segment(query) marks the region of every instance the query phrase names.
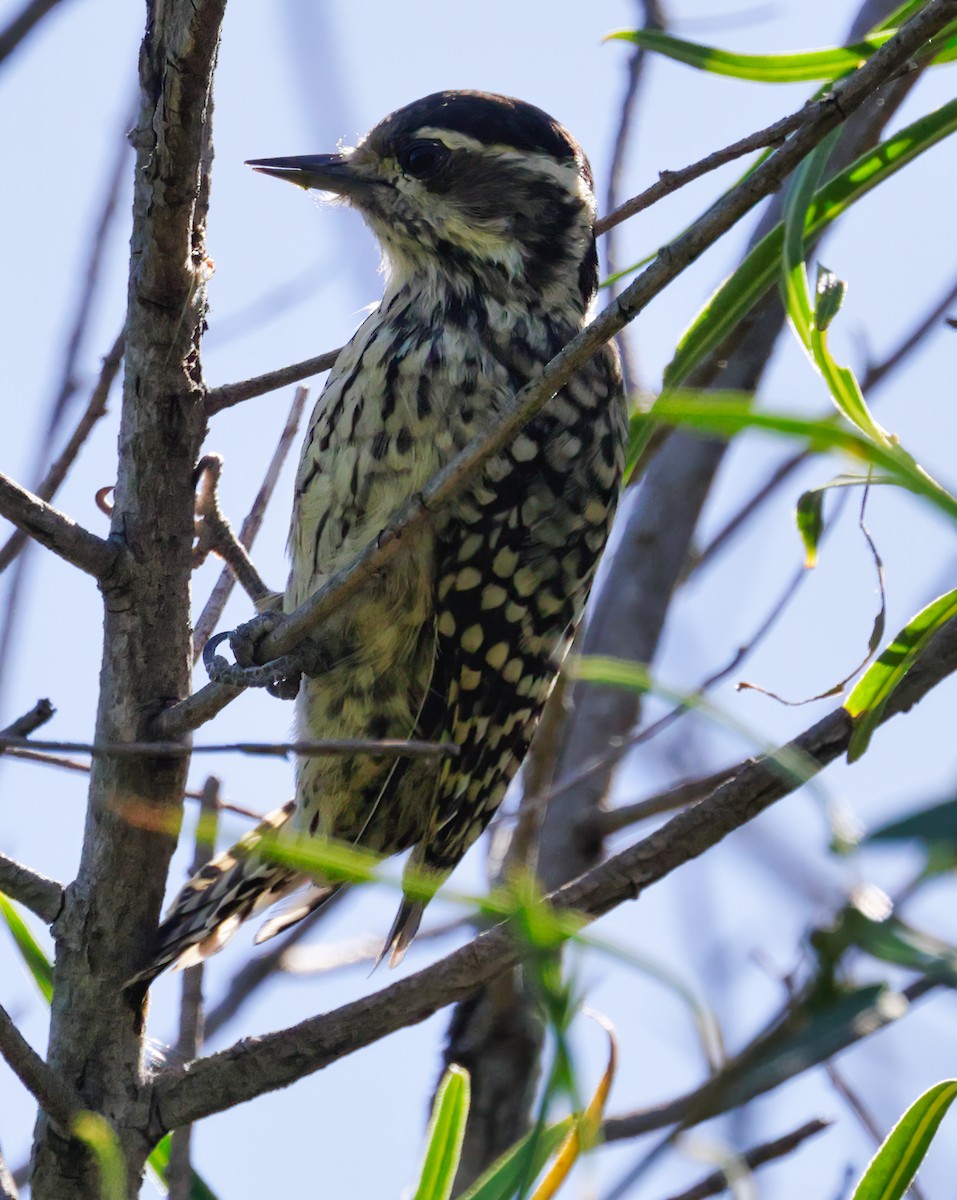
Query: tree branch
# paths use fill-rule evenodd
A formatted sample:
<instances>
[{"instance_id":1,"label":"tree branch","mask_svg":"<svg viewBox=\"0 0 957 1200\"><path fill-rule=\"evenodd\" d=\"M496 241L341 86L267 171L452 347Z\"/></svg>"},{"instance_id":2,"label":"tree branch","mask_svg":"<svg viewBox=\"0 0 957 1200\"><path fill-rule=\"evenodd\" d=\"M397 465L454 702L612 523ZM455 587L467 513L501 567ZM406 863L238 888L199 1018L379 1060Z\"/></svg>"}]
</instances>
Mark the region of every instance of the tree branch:
<instances>
[{"instance_id":1,"label":"tree branch","mask_svg":"<svg viewBox=\"0 0 957 1200\"><path fill-rule=\"evenodd\" d=\"M0 473L0 515L8 519L22 531L66 561L102 582L115 577L122 554L120 547L113 542L100 538L77 524L70 518L5 475Z\"/></svg>"},{"instance_id":2,"label":"tree branch","mask_svg":"<svg viewBox=\"0 0 957 1200\"><path fill-rule=\"evenodd\" d=\"M244 381L209 389L206 396L206 414L211 416L233 405L283 387L291 383L296 383L327 370L332 367L341 351L341 347L300 362Z\"/></svg>"},{"instance_id":3,"label":"tree branch","mask_svg":"<svg viewBox=\"0 0 957 1200\"><path fill-rule=\"evenodd\" d=\"M22 904L49 925L55 921L62 908L65 890L62 884L31 869L0 853L0 891Z\"/></svg>"},{"instance_id":4,"label":"tree branch","mask_svg":"<svg viewBox=\"0 0 957 1200\"><path fill-rule=\"evenodd\" d=\"M63 0L28 0L19 13L15 15L0 33L0 64L4 61L22 42L42 19Z\"/></svg>"},{"instance_id":5,"label":"tree branch","mask_svg":"<svg viewBox=\"0 0 957 1200\"><path fill-rule=\"evenodd\" d=\"M428 483L421 493L404 504L376 540L261 640L260 661L271 661L292 650L402 552L407 536L428 525L437 513L462 495L487 462L501 452L585 362L649 304L669 283L764 198L776 191L798 164L835 127L857 111L879 86L896 75L929 38L957 16L957 0L933 0L857 70L840 82L799 130L658 255L619 297L552 359L539 377L520 391L489 436L475 439ZM195 728L231 702L242 689L215 682L157 716L156 731L160 736L177 737Z\"/></svg>"},{"instance_id":6,"label":"tree branch","mask_svg":"<svg viewBox=\"0 0 957 1200\"><path fill-rule=\"evenodd\" d=\"M167 1131L291 1083L402 1028L423 1021L439 1009L464 998L520 959L520 951L507 924L501 924L437 963L370 996L282 1031L239 1043L227 1051L159 1074L155 1082L151 1134L156 1140ZM589 923L698 856L806 781L847 749L854 724L841 707L785 745L775 754L747 762L739 774L691 809L683 811L649 836L552 894L548 899L559 911L574 911ZM881 721L912 707L934 686L957 669L957 619L945 626L890 699ZM798 776L794 763L803 764Z\"/></svg>"},{"instance_id":7,"label":"tree branch","mask_svg":"<svg viewBox=\"0 0 957 1200\"><path fill-rule=\"evenodd\" d=\"M759 1145L737 1156L737 1160L751 1170L791 1154L805 1141L830 1127L831 1122L819 1119L812 1119L790 1133L779 1138ZM704 1200L708 1197L720 1194L730 1186L726 1171L716 1170L690 1188L671 1197L670 1200Z\"/></svg>"},{"instance_id":8,"label":"tree branch","mask_svg":"<svg viewBox=\"0 0 957 1200\"><path fill-rule=\"evenodd\" d=\"M72 1115L81 1107L77 1098L61 1079L55 1074L23 1037L5 1009L0 1005L0 1053L42 1109L60 1128L62 1134L69 1130Z\"/></svg>"},{"instance_id":9,"label":"tree branch","mask_svg":"<svg viewBox=\"0 0 957 1200\"><path fill-rule=\"evenodd\" d=\"M105 413L108 396L122 360L124 336L121 332L104 359L99 377L86 408L66 446L48 470L44 478L37 487L36 494L41 500L50 501L62 483L95 424ZM0 572L4 571L16 557L25 543L26 535L19 530L12 534L0 549Z\"/></svg>"}]
</instances>

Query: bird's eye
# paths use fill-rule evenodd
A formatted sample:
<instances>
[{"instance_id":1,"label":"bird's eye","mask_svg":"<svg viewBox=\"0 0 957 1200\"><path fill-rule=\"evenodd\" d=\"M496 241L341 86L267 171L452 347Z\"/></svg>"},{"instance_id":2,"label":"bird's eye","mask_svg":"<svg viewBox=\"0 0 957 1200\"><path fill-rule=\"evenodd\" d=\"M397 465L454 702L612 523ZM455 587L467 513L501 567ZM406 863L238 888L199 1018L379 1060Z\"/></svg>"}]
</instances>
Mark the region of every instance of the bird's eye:
<instances>
[{"instance_id":1,"label":"bird's eye","mask_svg":"<svg viewBox=\"0 0 957 1200\"><path fill-rule=\"evenodd\" d=\"M418 179L425 180L436 174L449 158L449 150L438 141L418 141L410 144L399 155L399 164L403 172Z\"/></svg>"}]
</instances>

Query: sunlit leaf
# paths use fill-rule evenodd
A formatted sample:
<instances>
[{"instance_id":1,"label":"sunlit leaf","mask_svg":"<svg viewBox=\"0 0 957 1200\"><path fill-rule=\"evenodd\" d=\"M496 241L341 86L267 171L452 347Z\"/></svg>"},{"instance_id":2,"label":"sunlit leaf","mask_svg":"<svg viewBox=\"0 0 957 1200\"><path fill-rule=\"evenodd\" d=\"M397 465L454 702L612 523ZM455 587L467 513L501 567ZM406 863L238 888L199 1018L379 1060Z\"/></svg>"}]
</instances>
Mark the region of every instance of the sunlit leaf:
<instances>
[{"instance_id":1,"label":"sunlit leaf","mask_svg":"<svg viewBox=\"0 0 957 1200\"><path fill-rule=\"evenodd\" d=\"M957 588L937 598L917 614L897 635L891 644L868 670L854 688L844 707L856 722L848 751L848 761L853 762L863 754L890 698L908 672L918 660L938 630L957 614Z\"/></svg>"},{"instance_id":2,"label":"sunlit leaf","mask_svg":"<svg viewBox=\"0 0 957 1200\"><path fill-rule=\"evenodd\" d=\"M567 1177L572 1167L581 1155L593 1147L597 1139L608 1096L615 1074L617 1062L617 1043L613 1027L605 1018L593 1013L592 1015L607 1032L609 1043L609 1053L606 1068L585 1111L569 1132L550 1168L532 1196L532 1200L551 1200Z\"/></svg>"},{"instance_id":3,"label":"sunlit leaf","mask_svg":"<svg viewBox=\"0 0 957 1200\"><path fill-rule=\"evenodd\" d=\"M53 971L52 964L31 933L12 902L0 892L0 912L6 923L23 960L29 972L47 1003L51 1003L53 991Z\"/></svg>"},{"instance_id":4,"label":"sunlit leaf","mask_svg":"<svg viewBox=\"0 0 957 1200\"><path fill-rule=\"evenodd\" d=\"M574 1118L570 1117L540 1130L533 1130L502 1155L468 1190L460 1195L459 1200L511 1200L525 1181L535 1179L551 1156L563 1142L574 1124Z\"/></svg>"},{"instance_id":5,"label":"sunlit leaf","mask_svg":"<svg viewBox=\"0 0 957 1200\"><path fill-rule=\"evenodd\" d=\"M815 195L809 208L803 233L804 251L835 220L857 201L914 159L957 129L957 100L954 100L892 135L824 184ZM784 233L783 223L778 225L752 250L734 273L718 288L681 338L675 354L665 373L665 385L675 387L686 381L692 371L727 335L775 282L780 265Z\"/></svg>"},{"instance_id":6,"label":"sunlit leaf","mask_svg":"<svg viewBox=\"0 0 957 1200\"><path fill-rule=\"evenodd\" d=\"M116 1135L104 1116L84 1110L74 1117L71 1128L73 1136L85 1143L97 1161L100 1179L99 1200L126 1200L127 1194L125 1165Z\"/></svg>"},{"instance_id":7,"label":"sunlit leaf","mask_svg":"<svg viewBox=\"0 0 957 1200\"><path fill-rule=\"evenodd\" d=\"M892 1130L872 1160L853 1193L852 1200L901 1200L911 1183L933 1140L941 1121L957 1094L957 1080L950 1079L939 1083L930 1088L911 1105Z\"/></svg>"},{"instance_id":8,"label":"sunlit leaf","mask_svg":"<svg viewBox=\"0 0 957 1200\"><path fill-rule=\"evenodd\" d=\"M785 436L803 442L811 452L840 451L857 460L878 468L886 479L928 498L952 519L957 519L957 499L942 489L906 455L899 453L897 447L886 448L836 419L810 419L794 415L753 410L749 394L730 391L704 392L689 390L670 390L662 395L649 414L649 419L693 429L705 434L729 438L749 429Z\"/></svg>"},{"instance_id":9,"label":"sunlit leaf","mask_svg":"<svg viewBox=\"0 0 957 1200\"><path fill-rule=\"evenodd\" d=\"M790 53L756 54L743 54L682 40L660 31L646 29L614 32L607 40L624 40L703 71L748 80L770 83L787 83L834 79L856 69L897 31L889 29L875 34L866 41L848 46Z\"/></svg>"},{"instance_id":10,"label":"sunlit leaf","mask_svg":"<svg viewBox=\"0 0 957 1200\"><path fill-rule=\"evenodd\" d=\"M816 567L819 541L824 528L823 515L824 492L820 488L802 493L798 500L795 511L796 522L805 550L805 567L809 569Z\"/></svg>"},{"instance_id":11,"label":"sunlit leaf","mask_svg":"<svg viewBox=\"0 0 957 1200\"><path fill-rule=\"evenodd\" d=\"M426 1137L426 1147L419 1181L413 1200L449 1200L458 1168L470 1103L470 1074L463 1068L453 1063L446 1071L436 1093Z\"/></svg>"}]
</instances>

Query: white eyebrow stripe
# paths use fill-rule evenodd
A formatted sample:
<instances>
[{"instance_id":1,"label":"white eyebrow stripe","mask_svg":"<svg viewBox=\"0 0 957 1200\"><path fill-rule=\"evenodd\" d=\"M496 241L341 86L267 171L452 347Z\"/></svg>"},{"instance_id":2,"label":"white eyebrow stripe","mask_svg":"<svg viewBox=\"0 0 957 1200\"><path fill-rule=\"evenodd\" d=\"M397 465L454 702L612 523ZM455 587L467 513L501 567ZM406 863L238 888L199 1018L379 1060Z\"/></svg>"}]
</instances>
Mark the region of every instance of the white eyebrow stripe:
<instances>
[{"instance_id":1,"label":"white eyebrow stripe","mask_svg":"<svg viewBox=\"0 0 957 1200\"><path fill-rule=\"evenodd\" d=\"M439 141L450 150L461 150L480 151L486 149L483 143L467 135L455 131L429 126L423 126L417 130L413 136L419 138Z\"/></svg>"}]
</instances>

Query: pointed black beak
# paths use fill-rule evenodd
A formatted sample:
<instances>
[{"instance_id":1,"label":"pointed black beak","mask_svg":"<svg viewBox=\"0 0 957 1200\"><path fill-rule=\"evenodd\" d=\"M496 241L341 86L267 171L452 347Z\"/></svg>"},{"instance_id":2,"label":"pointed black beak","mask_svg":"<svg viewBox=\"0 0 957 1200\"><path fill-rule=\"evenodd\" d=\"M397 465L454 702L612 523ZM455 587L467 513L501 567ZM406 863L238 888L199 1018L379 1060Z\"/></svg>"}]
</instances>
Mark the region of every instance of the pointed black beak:
<instances>
[{"instance_id":1,"label":"pointed black beak","mask_svg":"<svg viewBox=\"0 0 957 1200\"><path fill-rule=\"evenodd\" d=\"M326 191L346 197L360 197L382 181L362 173L353 165L349 156L338 154L327 154L298 157L284 157L247 160L246 164L257 171L295 184L305 189Z\"/></svg>"}]
</instances>

